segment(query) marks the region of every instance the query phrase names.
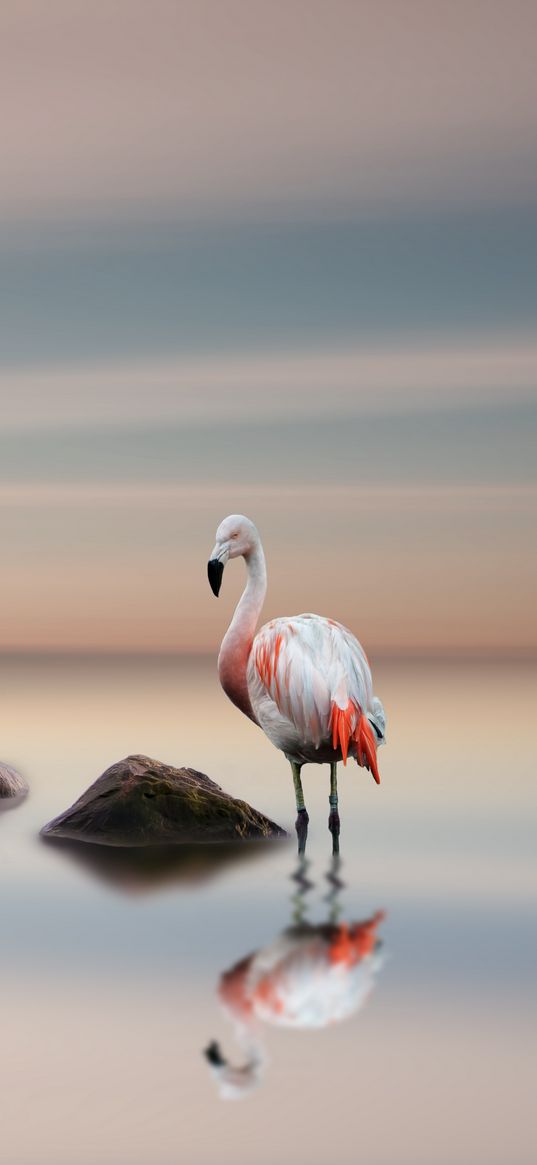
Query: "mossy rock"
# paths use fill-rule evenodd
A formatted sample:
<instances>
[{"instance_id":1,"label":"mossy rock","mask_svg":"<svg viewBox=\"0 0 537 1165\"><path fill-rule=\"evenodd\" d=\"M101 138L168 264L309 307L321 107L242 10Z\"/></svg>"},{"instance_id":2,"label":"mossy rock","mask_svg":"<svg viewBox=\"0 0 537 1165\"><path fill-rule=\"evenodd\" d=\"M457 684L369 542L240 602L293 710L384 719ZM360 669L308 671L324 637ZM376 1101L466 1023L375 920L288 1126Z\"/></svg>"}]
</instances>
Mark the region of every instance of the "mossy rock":
<instances>
[{"instance_id":1,"label":"mossy rock","mask_svg":"<svg viewBox=\"0 0 537 1165\"><path fill-rule=\"evenodd\" d=\"M190 768L176 768L142 755L132 755L114 764L86 790L73 805L42 828L41 833L43 837L62 838L112 846L142 846L235 841L286 837L285 831L247 803L232 797L206 775Z\"/></svg>"}]
</instances>

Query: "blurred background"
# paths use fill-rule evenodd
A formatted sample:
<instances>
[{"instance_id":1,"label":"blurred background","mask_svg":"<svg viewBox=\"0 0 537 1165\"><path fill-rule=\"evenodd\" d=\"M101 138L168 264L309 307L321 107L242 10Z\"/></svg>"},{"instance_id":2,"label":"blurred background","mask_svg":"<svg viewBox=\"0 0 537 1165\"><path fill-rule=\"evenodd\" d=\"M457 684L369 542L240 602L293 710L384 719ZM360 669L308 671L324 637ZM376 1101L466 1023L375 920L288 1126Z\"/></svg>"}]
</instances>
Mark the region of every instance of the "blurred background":
<instances>
[{"instance_id":1,"label":"blurred background","mask_svg":"<svg viewBox=\"0 0 537 1165\"><path fill-rule=\"evenodd\" d=\"M2 1143L9 1165L176 1165L178 1154L194 1164L262 1165L290 1159L300 1165L534 1165L535 863L536 457L537 7L525 0L106 0L4 0L0 12L0 654L0 760L16 765L31 784L25 804L0 815L0 992ZM242 564L230 564L216 603L205 570L217 525L228 512L245 512L260 528L268 560L267 617L311 610L348 623L365 645L389 721L380 788L357 766L340 767L341 889L335 897L329 854L327 773L307 765L303 781L310 818L306 903L311 921L361 922L384 909L385 965L365 1012L323 1032L269 1031L267 1080L239 1109L220 1103L201 1052L217 1036L234 1062L238 1052L216 996L220 974L253 951L265 951L297 915L295 838L240 865L170 873L161 886L107 867L89 845L75 857L38 842L38 831L119 758L135 751L204 771L293 832L294 801L287 763L222 694L215 671L217 649L243 584Z\"/></svg>"},{"instance_id":2,"label":"blurred background","mask_svg":"<svg viewBox=\"0 0 537 1165\"><path fill-rule=\"evenodd\" d=\"M217 523L227 512L245 512L260 525L269 563L268 615L314 609L353 625L371 653L531 653L536 649L535 420L537 271L534 260L536 159L535 5L529 3L336 1L144 3L5 2L0 18L2 112L0 211L0 523L3 533L1 648L6 651L214 652L242 578L229 572L220 606L208 594L204 568Z\"/></svg>"}]
</instances>

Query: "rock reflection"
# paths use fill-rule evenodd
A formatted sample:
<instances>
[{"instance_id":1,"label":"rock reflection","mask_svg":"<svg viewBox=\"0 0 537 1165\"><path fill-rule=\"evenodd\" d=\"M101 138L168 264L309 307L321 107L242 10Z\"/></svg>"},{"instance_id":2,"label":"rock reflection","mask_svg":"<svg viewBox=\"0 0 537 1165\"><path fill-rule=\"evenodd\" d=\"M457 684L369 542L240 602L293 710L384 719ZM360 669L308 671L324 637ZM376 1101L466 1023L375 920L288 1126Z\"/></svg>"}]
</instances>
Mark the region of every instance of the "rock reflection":
<instances>
[{"instance_id":1,"label":"rock reflection","mask_svg":"<svg viewBox=\"0 0 537 1165\"><path fill-rule=\"evenodd\" d=\"M320 1029L349 1019L365 1005L383 961L378 929L385 916L381 909L361 921L340 920L343 883L340 876L340 858L335 856L326 875L330 888L325 900L328 905L328 919L322 924L307 922L307 895L314 887L308 876L309 864L303 857L293 877L298 889L292 899L292 925L266 946L243 958L221 976L218 993L225 1015L234 1024L235 1036L243 1056L243 1064L234 1067L224 1056L218 1043L213 1040L204 1051L222 1099L236 1099L246 1095L258 1086L262 1079L266 1060L262 1039L262 1024L297 1029Z\"/></svg>"},{"instance_id":2,"label":"rock reflection","mask_svg":"<svg viewBox=\"0 0 537 1165\"><path fill-rule=\"evenodd\" d=\"M137 894L159 889L165 884L182 883L188 886L195 886L221 874L233 866L267 856L275 843L252 842L135 847L123 847L105 846L63 839L41 838L40 843L61 854L115 888L129 894Z\"/></svg>"}]
</instances>

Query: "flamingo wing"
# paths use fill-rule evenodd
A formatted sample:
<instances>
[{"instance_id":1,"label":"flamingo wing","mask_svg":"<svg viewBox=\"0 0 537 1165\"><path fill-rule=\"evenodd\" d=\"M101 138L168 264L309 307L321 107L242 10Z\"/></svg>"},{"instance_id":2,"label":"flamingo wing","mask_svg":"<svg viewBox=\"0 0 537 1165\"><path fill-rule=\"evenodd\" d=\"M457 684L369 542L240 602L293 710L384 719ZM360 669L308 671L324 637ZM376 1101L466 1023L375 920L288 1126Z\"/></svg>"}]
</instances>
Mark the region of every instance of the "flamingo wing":
<instances>
[{"instance_id":1,"label":"flamingo wing","mask_svg":"<svg viewBox=\"0 0 537 1165\"><path fill-rule=\"evenodd\" d=\"M378 782L375 739L367 714L374 702L369 664L360 644L348 629L333 620L310 614L277 619L263 626L253 641L248 670L248 686L253 706L261 723L270 717L271 708L287 721L303 744L317 748L330 743L335 750L340 750L344 764L350 751L362 765L369 768Z\"/></svg>"}]
</instances>

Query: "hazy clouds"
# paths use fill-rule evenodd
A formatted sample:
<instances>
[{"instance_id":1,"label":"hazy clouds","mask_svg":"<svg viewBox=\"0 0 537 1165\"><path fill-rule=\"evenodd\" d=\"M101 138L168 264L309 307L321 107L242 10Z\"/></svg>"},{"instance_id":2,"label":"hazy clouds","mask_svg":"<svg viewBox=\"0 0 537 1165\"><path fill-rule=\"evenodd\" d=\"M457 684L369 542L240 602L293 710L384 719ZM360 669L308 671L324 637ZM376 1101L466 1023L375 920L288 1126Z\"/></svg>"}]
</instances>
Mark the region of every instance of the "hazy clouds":
<instances>
[{"instance_id":1,"label":"hazy clouds","mask_svg":"<svg viewBox=\"0 0 537 1165\"><path fill-rule=\"evenodd\" d=\"M537 268L534 261L536 152L535 7L529 3L320 3L213 2L137 4L121 0L93 9L81 2L7 2L0 13L2 182L0 188L0 521L4 547L1 646L214 651L241 579L237 568L217 605L204 584L205 559L224 513L242 510L259 522L270 556L269 613L317 608L354 626L370 650L533 650L537 556L534 552Z\"/></svg>"},{"instance_id":2,"label":"hazy clouds","mask_svg":"<svg viewBox=\"0 0 537 1165\"><path fill-rule=\"evenodd\" d=\"M77 215L113 209L123 215L150 207L158 214L184 212L213 216L378 208L380 203L398 210L402 203L476 205L529 197L536 174L533 140L535 128L535 6L528 0L487 5L479 1L367 0L358 4L343 0L218 0L158 0L150 5L122 0L90 7L81 0L8 0L2 7L0 27L3 126L0 143L3 168L0 204L8 215Z\"/></svg>"}]
</instances>

